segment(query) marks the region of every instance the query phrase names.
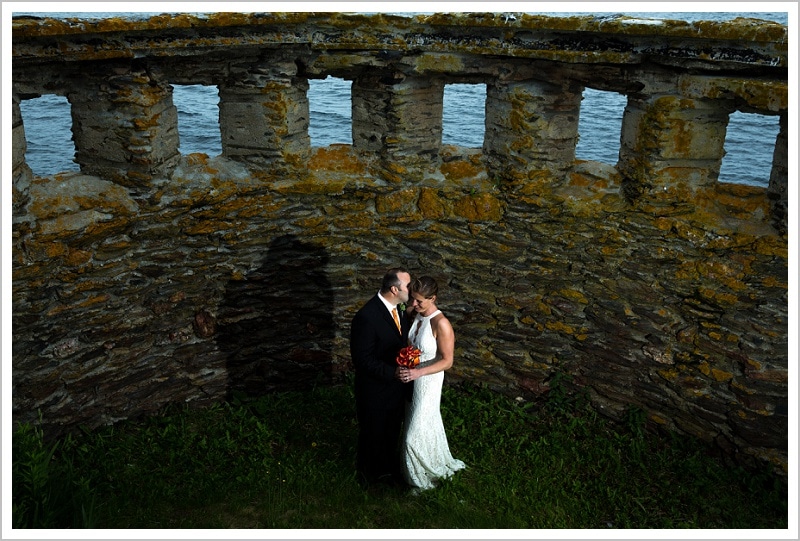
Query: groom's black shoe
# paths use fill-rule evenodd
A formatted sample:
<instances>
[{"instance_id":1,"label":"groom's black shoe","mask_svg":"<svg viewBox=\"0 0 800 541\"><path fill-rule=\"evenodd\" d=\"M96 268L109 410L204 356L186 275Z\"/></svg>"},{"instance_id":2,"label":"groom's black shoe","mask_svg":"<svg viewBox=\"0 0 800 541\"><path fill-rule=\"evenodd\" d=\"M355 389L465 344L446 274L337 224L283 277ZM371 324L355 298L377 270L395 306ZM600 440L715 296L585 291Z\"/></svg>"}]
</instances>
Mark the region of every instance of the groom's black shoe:
<instances>
[{"instance_id":1,"label":"groom's black shoe","mask_svg":"<svg viewBox=\"0 0 800 541\"><path fill-rule=\"evenodd\" d=\"M358 472L356 478L359 485L362 489L368 489L373 486L377 483L377 477L373 475L368 475L363 472Z\"/></svg>"},{"instance_id":2,"label":"groom's black shoe","mask_svg":"<svg viewBox=\"0 0 800 541\"><path fill-rule=\"evenodd\" d=\"M377 479L375 484L383 487L389 489L403 489L408 487L404 480L401 474L384 474Z\"/></svg>"},{"instance_id":3,"label":"groom's black shoe","mask_svg":"<svg viewBox=\"0 0 800 541\"><path fill-rule=\"evenodd\" d=\"M384 485L393 485L395 481L395 477L391 474L382 474L376 479L376 483Z\"/></svg>"},{"instance_id":4,"label":"groom's black shoe","mask_svg":"<svg viewBox=\"0 0 800 541\"><path fill-rule=\"evenodd\" d=\"M387 474L383 475L378 479L378 483L382 486L386 488L404 490L402 489L409 488L402 475L403 474L395 473L393 474Z\"/></svg>"}]
</instances>

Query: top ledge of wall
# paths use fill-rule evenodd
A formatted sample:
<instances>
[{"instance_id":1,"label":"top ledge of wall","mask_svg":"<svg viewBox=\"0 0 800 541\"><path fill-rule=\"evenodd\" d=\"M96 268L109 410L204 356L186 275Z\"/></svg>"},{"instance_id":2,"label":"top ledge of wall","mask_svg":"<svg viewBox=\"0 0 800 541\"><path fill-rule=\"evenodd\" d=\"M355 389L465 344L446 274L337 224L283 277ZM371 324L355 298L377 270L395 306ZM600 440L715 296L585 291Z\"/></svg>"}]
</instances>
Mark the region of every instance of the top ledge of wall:
<instances>
[{"instance_id":1,"label":"top ledge of wall","mask_svg":"<svg viewBox=\"0 0 800 541\"><path fill-rule=\"evenodd\" d=\"M127 32L179 29L195 29L234 27L266 27L300 25L327 25L345 30L355 28L375 30L390 27L398 29L412 30L419 27L500 28L527 30L620 34L632 36L666 36L688 38L783 43L788 42L788 27L774 22L749 18L738 18L727 21L700 21L692 22L664 19L636 18L620 15L588 16L552 16L517 13L443 13L409 16L382 14L318 13L309 12L287 13L212 13L206 14L166 13L145 18L125 18L117 17L105 19L60 18L15 16L11 25L14 38L40 36L63 36L77 34Z\"/></svg>"},{"instance_id":2,"label":"top ledge of wall","mask_svg":"<svg viewBox=\"0 0 800 541\"><path fill-rule=\"evenodd\" d=\"M788 27L774 22L744 18L727 21L685 21L633 18L620 15L606 16L555 16L499 13L445 13L409 16L380 14L314 13L212 13L203 15L178 13L139 18L98 19L18 17L12 23L14 68L50 62L103 61L205 55L212 52L238 56L248 51L257 57L269 51L305 57L304 63L311 63L309 56L368 52L377 57L372 60L384 66L398 63L404 56L419 57L426 53L466 54L486 58L536 59L574 64L597 64L628 65L646 62L673 64L691 62L693 67L717 70L749 70L758 66L757 76L769 76L777 70L779 79L788 64Z\"/></svg>"}]
</instances>

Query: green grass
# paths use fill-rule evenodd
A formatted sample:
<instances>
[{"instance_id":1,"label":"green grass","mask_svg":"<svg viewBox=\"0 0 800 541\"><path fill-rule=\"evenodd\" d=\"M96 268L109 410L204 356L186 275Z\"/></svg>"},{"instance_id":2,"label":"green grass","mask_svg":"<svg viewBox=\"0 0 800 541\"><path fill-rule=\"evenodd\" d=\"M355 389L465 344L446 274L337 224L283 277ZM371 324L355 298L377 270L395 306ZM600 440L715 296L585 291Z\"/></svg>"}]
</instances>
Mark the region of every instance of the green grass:
<instances>
[{"instance_id":1,"label":"green grass","mask_svg":"<svg viewBox=\"0 0 800 541\"><path fill-rule=\"evenodd\" d=\"M557 392L547 405L524 404L478 387L444 387L442 411L452 453L469 466L433 490L417 495L391 488L363 490L357 483L354 470L356 427L351 386L346 385L257 397L242 397L201 411L175 407L147 419L131 421L45 443L37 428L24 424L15 430L13 457L13 527L18 528L211 528L372 529L436 528L592 529L625 528L756 529L789 527L786 479L764 472L747 471L723 462L701 443L687 438L658 436L644 430L644 415L632 409L625 424L614 424L596 414L586 402Z\"/></svg>"}]
</instances>

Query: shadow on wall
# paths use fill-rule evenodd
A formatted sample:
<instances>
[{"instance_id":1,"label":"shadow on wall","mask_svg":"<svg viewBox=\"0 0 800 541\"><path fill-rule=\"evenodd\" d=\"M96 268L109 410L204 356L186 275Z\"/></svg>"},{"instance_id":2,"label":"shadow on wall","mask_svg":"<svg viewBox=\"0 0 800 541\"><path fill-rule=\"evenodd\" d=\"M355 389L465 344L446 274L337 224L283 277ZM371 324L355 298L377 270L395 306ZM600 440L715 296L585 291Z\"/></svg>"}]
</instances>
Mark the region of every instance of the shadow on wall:
<instances>
[{"instance_id":1,"label":"shadow on wall","mask_svg":"<svg viewBox=\"0 0 800 541\"><path fill-rule=\"evenodd\" d=\"M228 383L228 398L236 391L257 395L271 391L308 388L317 381L330 381L332 370L332 347L334 336L333 307L333 293L326 272L329 257L326 249L300 240L294 234L277 237L270 245L264 263L241 280L232 280L227 284L224 298L218 309L218 322L217 343L227 357Z\"/></svg>"}]
</instances>

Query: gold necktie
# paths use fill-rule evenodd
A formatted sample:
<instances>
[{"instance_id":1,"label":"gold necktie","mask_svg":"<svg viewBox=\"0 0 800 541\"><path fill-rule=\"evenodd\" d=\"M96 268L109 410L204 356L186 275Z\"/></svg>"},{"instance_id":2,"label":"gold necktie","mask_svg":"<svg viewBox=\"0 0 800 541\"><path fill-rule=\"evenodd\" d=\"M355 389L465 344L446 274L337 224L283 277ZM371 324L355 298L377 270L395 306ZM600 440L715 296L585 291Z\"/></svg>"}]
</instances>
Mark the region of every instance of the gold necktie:
<instances>
[{"instance_id":1,"label":"gold necktie","mask_svg":"<svg viewBox=\"0 0 800 541\"><path fill-rule=\"evenodd\" d=\"M392 313L395 323L397 327L398 331L402 332L401 329L401 325L399 320L398 313L396 308L393 308Z\"/></svg>"}]
</instances>

